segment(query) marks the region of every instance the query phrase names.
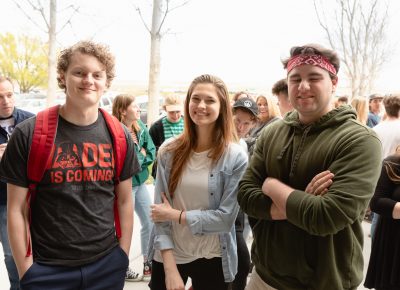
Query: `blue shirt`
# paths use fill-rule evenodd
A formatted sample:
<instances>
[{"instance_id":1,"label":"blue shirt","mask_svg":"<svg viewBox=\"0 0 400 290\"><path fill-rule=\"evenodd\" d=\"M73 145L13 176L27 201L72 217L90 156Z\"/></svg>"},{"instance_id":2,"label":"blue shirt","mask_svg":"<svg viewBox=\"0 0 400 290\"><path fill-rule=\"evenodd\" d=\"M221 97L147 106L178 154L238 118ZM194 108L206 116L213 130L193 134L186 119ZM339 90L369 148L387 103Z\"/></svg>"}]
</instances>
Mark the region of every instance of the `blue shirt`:
<instances>
[{"instance_id":1,"label":"blue shirt","mask_svg":"<svg viewBox=\"0 0 400 290\"><path fill-rule=\"evenodd\" d=\"M210 210L191 210L186 212L186 222L193 235L214 234L218 232L219 236L222 258L222 264L225 282L232 282L237 272L237 249L234 224L239 209L237 201L238 184L247 166L248 158L245 152L239 144L231 143L216 164L213 164L209 173L208 184ZM168 190L168 182L172 166L171 161L172 157L172 153L163 151L167 142L159 148L161 153L158 158L157 177L155 187L155 203L158 204L162 203L161 192L165 192L171 204L171 197ZM155 223L150 244L150 249L149 258L152 259L155 250L174 249L174 242L171 234L172 226L172 222L163 222L161 223Z\"/></svg>"},{"instance_id":2,"label":"blue shirt","mask_svg":"<svg viewBox=\"0 0 400 290\"><path fill-rule=\"evenodd\" d=\"M380 122L381 118L380 116L375 114L371 112L368 113L367 126L371 128L372 128L378 124Z\"/></svg>"}]
</instances>

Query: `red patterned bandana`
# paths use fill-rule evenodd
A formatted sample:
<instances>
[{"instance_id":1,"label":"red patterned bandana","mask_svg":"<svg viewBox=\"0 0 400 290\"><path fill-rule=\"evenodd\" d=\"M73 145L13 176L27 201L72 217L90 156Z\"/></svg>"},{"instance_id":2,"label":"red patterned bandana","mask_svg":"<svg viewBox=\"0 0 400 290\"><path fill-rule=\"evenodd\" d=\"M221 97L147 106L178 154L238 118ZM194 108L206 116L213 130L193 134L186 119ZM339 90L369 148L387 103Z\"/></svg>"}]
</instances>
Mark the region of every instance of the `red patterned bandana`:
<instances>
[{"instance_id":1,"label":"red patterned bandana","mask_svg":"<svg viewBox=\"0 0 400 290\"><path fill-rule=\"evenodd\" d=\"M337 73L335 67L330 63L328 59L320 55L296 55L289 60L287 66L287 73L289 73L292 69L301 65L312 65L317 66L333 74L334 76Z\"/></svg>"}]
</instances>

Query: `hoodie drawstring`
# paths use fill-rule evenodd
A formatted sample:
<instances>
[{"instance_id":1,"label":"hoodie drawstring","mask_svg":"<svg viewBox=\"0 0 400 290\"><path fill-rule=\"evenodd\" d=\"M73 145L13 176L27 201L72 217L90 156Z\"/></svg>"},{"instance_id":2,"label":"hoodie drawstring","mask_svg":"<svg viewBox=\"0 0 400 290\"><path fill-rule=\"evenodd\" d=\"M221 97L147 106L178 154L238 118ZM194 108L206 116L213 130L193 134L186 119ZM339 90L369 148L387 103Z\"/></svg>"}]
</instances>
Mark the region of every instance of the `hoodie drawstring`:
<instances>
[{"instance_id":1,"label":"hoodie drawstring","mask_svg":"<svg viewBox=\"0 0 400 290\"><path fill-rule=\"evenodd\" d=\"M289 178L291 178L294 176L294 172L297 166L298 160L299 160L304 147L305 141L308 134L311 129L311 126L307 126L304 131L301 138L299 147L298 148L295 156L292 160L291 169L290 168Z\"/></svg>"}]
</instances>

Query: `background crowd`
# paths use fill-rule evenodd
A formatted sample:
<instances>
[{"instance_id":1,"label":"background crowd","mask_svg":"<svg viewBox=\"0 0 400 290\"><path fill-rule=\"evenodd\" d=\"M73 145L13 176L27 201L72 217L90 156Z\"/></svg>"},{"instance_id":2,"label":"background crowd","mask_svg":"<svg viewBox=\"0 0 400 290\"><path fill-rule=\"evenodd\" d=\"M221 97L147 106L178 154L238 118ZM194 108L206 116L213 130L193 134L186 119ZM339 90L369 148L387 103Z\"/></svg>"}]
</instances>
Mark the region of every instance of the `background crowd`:
<instances>
[{"instance_id":1,"label":"background crowd","mask_svg":"<svg viewBox=\"0 0 400 290\"><path fill-rule=\"evenodd\" d=\"M11 289L57 289L61 283L67 289L98 289L93 285L103 285L101 289L122 289L124 281L149 281L150 289L183 289L190 277L194 290L230 289L234 290L277 289L357 289L363 278L362 246L364 241L360 223L365 219L371 219L372 248L364 287L379 289L400 289L400 95L334 96L338 84L339 58L334 51L315 45L293 47L289 58L282 61L288 77L275 82L269 95L256 95L243 91L230 95L224 81L206 73L192 80L185 97L174 95L165 98L163 108L166 113L148 128L140 119L140 109L132 94L120 94L114 99L112 113L121 124L122 134L117 140L107 118L98 113L99 99L112 82L114 67L113 57L106 47L92 42L80 42L60 53L57 79L67 95L66 103L58 108L58 123L51 156L43 178L37 185L37 195L29 205L29 219L25 200L31 187L27 172L29 153L38 117L15 106L13 80L0 75L0 232ZM123 167L117 179L82 179L78 173L91 168L97 172L114 166L118 155L114 146L125 146ZM141 246L143 269L131 269L127 262L133 223L133 212L137 213L141 226L140 237L133 237ZM254 239L250 253L245 242L251 234ZM154 182L154 193L147 190L146 182ZM32 245L33 255L25 253ZM45 219L53 221L53 226L49 226Z\"/></svg>"}]
</instances>

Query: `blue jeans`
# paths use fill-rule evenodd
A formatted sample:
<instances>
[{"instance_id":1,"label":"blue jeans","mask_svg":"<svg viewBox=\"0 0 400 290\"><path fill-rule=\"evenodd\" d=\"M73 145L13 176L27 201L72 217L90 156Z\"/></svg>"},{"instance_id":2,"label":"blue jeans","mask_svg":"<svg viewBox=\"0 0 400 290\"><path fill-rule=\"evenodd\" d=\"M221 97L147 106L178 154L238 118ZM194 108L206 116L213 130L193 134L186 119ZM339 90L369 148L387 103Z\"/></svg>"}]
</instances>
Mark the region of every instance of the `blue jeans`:
<instances>
[{"instance_id":1,"label":"blue jeans","mask_svg":"<svg viewBox=\"0 0 400 290\"><path fill-rule=\"evenodd\" d=\"M18 273L12 254L8 238L7 225L7 205L0 205L0 240L2 244L4 254L4 258L5 264L7 269L11 287L10 290L19 290L19 278Z\"/></svg>"},{"instance_id":2,"label":"blue jeans","mask_svg":"<svg viewBox=\"0 0 400 290\"><path fill-rule=\"evenodd\" d=\"M134 209L140 220L141 226L141 251L143 256L146 261L147 259L148 245L149 243L151 230L153 224L150 217L150 207L151 203L150 195L145 184L133 187L133 191Z\"/></svg>"},{"instance_id":3,"label":"blue jeans","mask_svg":"<svg viewBox=\"0 0 400 290\"><path fill-rule=\"evenodd\" d=\"M79 289L84 290L122 290L124 286L124 280L129 261L128 257L124 251L118 246L105 256L92 263L76 267L51 266L35 262L25 273L21 280L21 290L75 290Z\"/></svg>"}]
</instances>

